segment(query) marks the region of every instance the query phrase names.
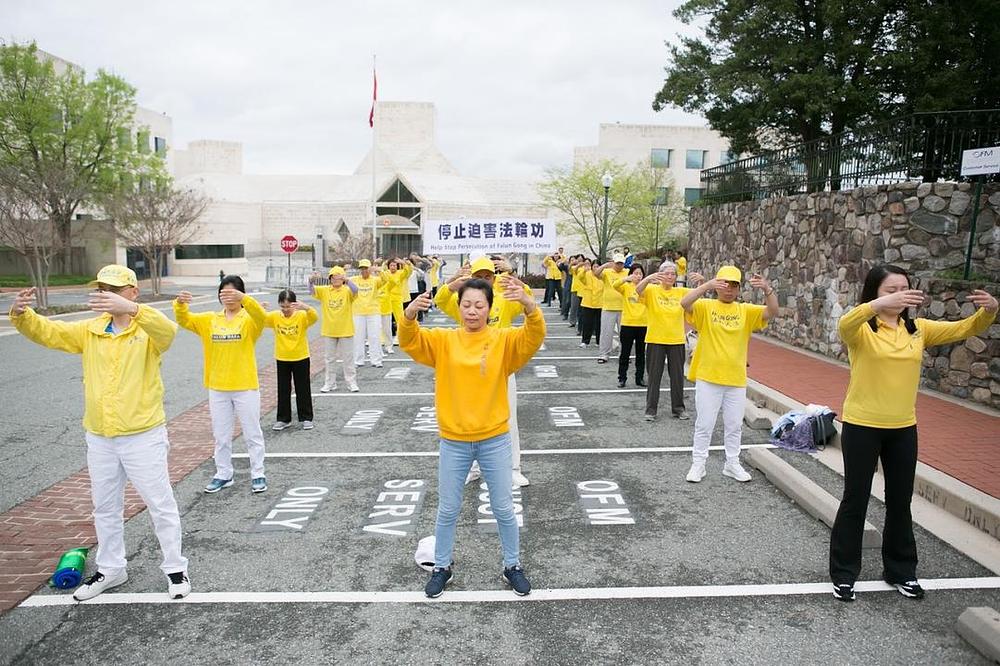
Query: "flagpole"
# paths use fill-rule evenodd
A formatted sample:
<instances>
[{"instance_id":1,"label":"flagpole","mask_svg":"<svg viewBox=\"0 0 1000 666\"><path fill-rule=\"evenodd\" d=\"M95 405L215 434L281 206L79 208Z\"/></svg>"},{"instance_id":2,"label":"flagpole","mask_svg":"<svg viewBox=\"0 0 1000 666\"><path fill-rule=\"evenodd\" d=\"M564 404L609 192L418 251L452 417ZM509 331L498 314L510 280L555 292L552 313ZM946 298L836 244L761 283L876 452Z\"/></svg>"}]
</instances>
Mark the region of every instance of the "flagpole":
<instances>
[{"instance_id":1,"label":"flagpole","mask_svg":"<svg viewBox=\"0 0 1000 666\"><path fill-rule=\"evenodd\" d=\"M378 254L376 211L376 131L374 125L374 119L375 107L377 103L377 85L376 62L376 55L373 53L373 76L372 129L371 166L372 176L371 203L372 237L373 243L373 252L372 261L376 258Z\"/></svg>"}]
</instances>

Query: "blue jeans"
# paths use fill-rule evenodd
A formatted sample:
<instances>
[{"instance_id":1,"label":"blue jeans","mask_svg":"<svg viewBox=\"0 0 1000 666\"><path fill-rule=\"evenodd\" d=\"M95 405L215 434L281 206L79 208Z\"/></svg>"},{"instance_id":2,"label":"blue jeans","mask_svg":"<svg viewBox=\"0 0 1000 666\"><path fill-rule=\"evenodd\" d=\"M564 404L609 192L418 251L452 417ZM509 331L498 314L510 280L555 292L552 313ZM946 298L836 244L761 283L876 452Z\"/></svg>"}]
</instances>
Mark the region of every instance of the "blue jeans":
<instances>
[{"instance_id":1,"label":"blue jeans","mask_svg":"<svg viewBox=\"0 0 1000 666\"><path fill-rule=\"evenodd\" d=\"M492 513L497 522L505 568L519 564L519 530L513 503L512 490L512 463L511 440L508 432L477 442L469 442L440 439L439 451L438 491L439 495L438 511L435 529L435 567L446 567L451 566L457 522L461 509L465 480L473 461L478 461L482 475L488 487Z\"/></svg>"}]
</instances>

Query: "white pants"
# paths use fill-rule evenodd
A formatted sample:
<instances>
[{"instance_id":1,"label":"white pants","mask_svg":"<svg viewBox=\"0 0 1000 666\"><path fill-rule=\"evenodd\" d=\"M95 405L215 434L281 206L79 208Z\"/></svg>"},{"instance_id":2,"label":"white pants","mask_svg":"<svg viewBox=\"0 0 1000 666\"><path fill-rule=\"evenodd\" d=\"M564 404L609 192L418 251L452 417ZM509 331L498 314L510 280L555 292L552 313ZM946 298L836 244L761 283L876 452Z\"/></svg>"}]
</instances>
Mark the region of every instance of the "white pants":
<instances>
[{"instance_id":1,"label":"white pants","mask_svg":"<svg viewBox=\"0 0 1000 666\"><path fill-rule=\"evenodd\" d=\"M354 339L354 363L359 366L364 364L365 354L365 343L367 339L370 362L372 366L382 364L382 349L379 338L381 322L381 316L377 314L371 315L354 315L355 334Z\"/></svg>"},{"instance_id":2,"label":"white pants","mask_svg":"<svg viewBox=\"0 0 1000 666\"><path fill-rule=\"evenodd\" d=\"M511 374L508 379L509 432L511 440L512 452L512 466L514 470L520 470L521 466L520 443L517 410L517 390L516 386L515 375Z\"/></svg>"},{"instance_id":3,"label":"white pants","mask_svg":"<svg viewBox=\"0 0 1000 666\"><path fill-rule=\"evenodd\" d=\"M382 344L389 350L391 350L393 345L392 340L393 340L392 331L392 314L385 314L380 316L381 318L381 324Z\"/></svg>"},{"instance_id":4,"label":"white pants","mask_svg":"<svg viewBox=\"0 0 1000 666\"><path fill-rule=\"evenodd\" d=\"M619 327L622 311L601 310L600 334L601 338L599 348L599 356L606 358L611 354L614 341L614 334Z\"/></svg>"},{"instance_id":5,"label":"white pants","mask_svg":"<svg viewBox=\"0 0 1000 666\"><path fill-rule=\"evenodd\" d=\"M86 432L87 460L94 511L94 521L98 542L96 562L99 571L107 576L116 575L126 568L124 537L124 495L126 480L131 482L147 506L163 556L161 570L166 574L187 571L188 561L181 553L182 538L180 517L168 474L167 458L169 447L166 428L162 425L140 433L109 438Z\"/></svg>"},{"instance_id":6,"label":"white pants","mask_svg":"<svg viewBox=\"0 0 1000 666\"><path fill-rule=\"evenodd\" d=\"M724 446L727 460L738 460L741 449L742 424L746 398L746 387L728 386L697 380L695 384L695 400L696 416L693 441L693 458L694 462L707 460L710 442L720 408L722 412L724 429Z\"/></svg>"},{"instance_id":7,"label":"white pants","mask_svg":"<svg viewBox=\"0 0 1000 666\"><path fill-rule=\"evenodd\" d=\"M251 478L264 477L265 442L260 424L260 394L258 390L235 391L218 391L209 389L209 403L215 447L214 459L216 464L215 478L227 480L233 478L232 449L235 421L239 418L243 436L246 443L250 461Z\"/></svg>"},{"instance_id":8,"label":"white pants","mask_svg":"<svg viewBox=\"0 0 1000 666\"><path fill-rule=\"evenodd\" d=\"M341 361L344 377L349 386L356 383L357 371L354 361L354 337L325 337L325 369L324 384L331 386L336 386L336 361Z\"/></svg>"}]
</instances>

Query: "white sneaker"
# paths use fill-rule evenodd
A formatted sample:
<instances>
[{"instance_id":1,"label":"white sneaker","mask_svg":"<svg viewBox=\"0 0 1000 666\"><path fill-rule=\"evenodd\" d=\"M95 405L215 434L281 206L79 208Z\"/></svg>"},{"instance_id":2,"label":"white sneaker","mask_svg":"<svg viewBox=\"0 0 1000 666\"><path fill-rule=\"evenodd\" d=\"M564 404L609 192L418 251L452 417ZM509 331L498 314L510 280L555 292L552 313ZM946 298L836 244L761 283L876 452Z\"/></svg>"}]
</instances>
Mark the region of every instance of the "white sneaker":
<instances>
[{"instance_id":1,"label":"white sneaker","mask_svg":"<svg viewBox=\"0 0 1000 666\"><path fill-rule=\"evenodd\" d=\"M723 474L740 482L748 482L752 480L752 476L744 469L738 460L727 460L723 469Z\"/></svg>"},{"instance_id":2,"label":"white sneaker","mask_svg":"<svg viewBox=\"0 0 1000 666\"><path fill-rule=\"evenodd\" d=\"M512 487L515 488L527 486L531 483L529 481L519 470L515 469L512 472Z\"/></svg>"},{"instance_id":3,"label":"white sneaker","mask_svg":"<svg viewBox=\"0 0 1000 666\"><path fill-rule=\"evenodd\" d=\"M470 470L466 478L465 483L468 484L481 478L481 469L477 466L473 466Z\"/></svg>"},{"instance_id":4,"label":"white sneaker","mask_svg":"<svg viewBox=\"0 0 1000 666\"><path fill-rule=\"evenodd\" d=\"M706 476L705 462L701 461L698 461L693 463L686 477L686 481L694 483L700 482Z\"/></svg>"},{"instance_id":5,"label":"white sneaker","mask_svg":"<svg viewBox=\"0 0 1000 666\"><path fill-rule=\"evenodd\" d=\"M320 391L326 393L336 391L337 387L336 384L329 384L325 383L321 388Z\"/></svg>"},{"instance_id":6,"label":"white sneaker","mask_svg":"<svg viewBox=\"0 0 1000 666\"><path fill-rule=\"evenodd\" d=\"M302 422L302 429L305 430L310 430L314 428L314 425L312 421L307 420Z\"/></svg>"},{"instance_id":7,"label":"white sneaker","mask_svg":"<svg viewBox=\"0 0 1000 666\"><path fill-rule=\"evenodd\" d=\"M383 368L383 364L381 363L377 363L379 364L373 364L372 367L375 368L379 368L379 369Z\"/></svg>"},{"instance_id":8,"label":"white sneaker","mask_svg":"<svg viewBox=\"0 0 1000 666\"><path fill-rule=\"evenodd\" d=\"M180 599L186 597L191 591L191 586L186 572L178 572L167 574L168 580L168 596L172 599Z\"/></svg>"},{"instance_id":9,"label":"white sneaker","mask_svg":"<svg viewBox=\"0 0 1000 666\"><path fill-rule=\"evenodd\" d=\"M277 421L272 427L272 431L281 431L285 429L291 425L287 422Z\"/></svg>"},{"instance_id":10,"label":"white sneaker","mask_svg":"<svg viewBox=\"0 0 1000 666\"><path fill-rule=\"evenodd\" d=\"M588 347L588 344L586 343L581 342L578 346L580 347L578 348L584 348Z\"/></svg>"},{"instance_id":11,"label":"white sneaker","mask_svg":"<svg viewBox=\"0 0 1000 666\"><path fill-rule=\"evenodd\" d=\"M359 392L360 389L356 383L352 383L348 385L348 388L350 392Z\"/></svg>"},{"instance_id":12,"label":"white sneaker","mask_svg":"<svg viewBox=\"0 0 1000 666\"><path fill-rule=\"evenodd\" d=\"M391 355L395 353L394 350L395 349L391 346L386 350L386 354Z\"/></svg>"},{"instance_id":13,"label":"white sneaker","mask_svg":"<svg viewBox=\"0 0 1000 666\"><path fill-rule=\"evenodd\" d=\"M85 581L73 594L73 598L78 601L84 601L95 597L107 590L122 585L128 581L127 571L123 570L116 575L111 577L106 576L98 571Z\"/></svg>"}]
</instances>

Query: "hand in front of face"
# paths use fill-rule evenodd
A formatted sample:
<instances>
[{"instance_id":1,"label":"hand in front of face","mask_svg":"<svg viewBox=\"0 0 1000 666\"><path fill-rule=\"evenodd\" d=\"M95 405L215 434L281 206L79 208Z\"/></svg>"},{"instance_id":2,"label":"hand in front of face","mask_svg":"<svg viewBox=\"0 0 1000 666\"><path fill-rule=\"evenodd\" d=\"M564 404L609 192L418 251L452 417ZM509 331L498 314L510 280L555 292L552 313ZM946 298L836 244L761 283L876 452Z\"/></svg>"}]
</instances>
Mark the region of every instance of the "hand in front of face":
<instances>
[{"instance_id":1,"label":"hand in front of face","mask_svg":"<svg viewBox=\"0 0 1000 666\"><path fill-rule=\"evenodd\" d=\"M305 303L296 301L291 304L292 310L297 311L307 311L311 308Z\"/></svg>"},{"instance_id":2,"label":"hand in front of face","mask_svg":"<svg viewBox=\"0 0 1000 666\"><path fill-rule=\"evenodd\" d=\"M11 312L15 315L20 315L24 313L25 309L33 304L35 299L36 288L32 287L30 288L19 291L12 305Z\"/></svg>"},{"instance_id":3,"label":"hand in front of face","mask_svg":"<svg viewBox=\"0 0 1000 666\"><path fill-rule=\"evenodd\" d=\"M495 269L509 274L513 270L511 264L505 259L499 259L494 262Z\"/></svg>"},{"instance_id":4,"label":"hand in front of face","mask_svg":"<svg viewBox=\"0 0 1000 666\"><path fill-rule=\"evenodd\" d=\"M226 286L219 294L219 298L224 305L232 305L241 304L245 294L239 290Z\"/></svg>"},{"instance_id":5,"label":"hand in front of face","mask_svg":"<svg viewBox=\"0 0 1000 666\"><path fill-rule=\"evenodd\" d=\"M900 311L907 308L920 306L924 300L924 295L922 291L913 289L906 289L882 296L871 302L872 307L876 310L881 310Z\"/></svg>"},{"instance_id":6,"label":"hand in front of face","mask_svg":"<svg viewBox=\"0 0 1000 666\"><path fill-rule=\"evenodd\" d=\"M448 284L449 288L454 291L459 287L467 280L471 277L470 266L462 266L451 279Z\"/></svg>"},{"instance_id":7,"label":"hand in front of face","mask_svg":"<svg viewBox=\"0 0 1000 666\"><path fill-rule=\"evenodd\" d=\"M89 294L87 306L93 311L100 313L108 313L114 316L119 315L134 315L138 313L138 304L116 293L109 291L100 291Z\"/></svg>"},{"instance_id":8,"label":"hand in front of face","mask_svg":"<svg viewBox=\"0 0 1000 666\"><path fill-rule=\"evenodd\" d=\"M697 272L689 272L687 275L689 282L693 285L699 285L705 281L705 277L701 274Z\"/></svg>"},{"instance_id":9,"label":"hand in front of face","mask_svg":"<svg viewBox=\"0 0 1000 666\"><path fill-rule=\"evenodd\" d=\"M431 307L432 301L429 291L420 294L408 304L404 314L408 319L412 320L416 318L418 312L425 312Z\"/></svg>"},{"instance_id":10,"label":"hand in front of face","mask_svg":"<svg viewBox=\"0 0 1000 666\"><path fill-rule=\"evenodd\" d=\"M503 289L503 295L506 300L518 302L523 305L527 305L533 301L532 297L528 294L525 284L515 277L510 275L506 275L501 278L501 286Z\"/></svg>"},{"instance_id":11,"label":"hand in front of face","mask_svg":"<svg viewBox=\"0 0 1000 666\"><path fill-rule=\"evenodd\" d=\"M990 312L997 312L998 308L998 300L986 291L982 290L973 290L966 299L972 302L977 308L981 307Z\"/></svg>"},{"instance_id":12,"label":"hand in front of face","mask_svg":"<svg viewBox=\"0 0 1000 666\"><path fill-rule=\"evenodd\" d=\"M176 297L177 302L190 305L192 303L193 295L190 291L180 291Z\"/></svg>"},{"instance_id":13,"label":"hand in front of face","mask_svg":"<svg viewBox=\"0 0 1000 666\"><path fill-rule=\"evenodd\" d=\"M723 289L727 288L728 282L724 280L716 278L707 282L703 285L709 290L718 292Z\"/></svg>"}]
</instances>

